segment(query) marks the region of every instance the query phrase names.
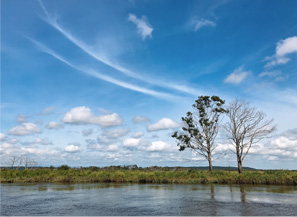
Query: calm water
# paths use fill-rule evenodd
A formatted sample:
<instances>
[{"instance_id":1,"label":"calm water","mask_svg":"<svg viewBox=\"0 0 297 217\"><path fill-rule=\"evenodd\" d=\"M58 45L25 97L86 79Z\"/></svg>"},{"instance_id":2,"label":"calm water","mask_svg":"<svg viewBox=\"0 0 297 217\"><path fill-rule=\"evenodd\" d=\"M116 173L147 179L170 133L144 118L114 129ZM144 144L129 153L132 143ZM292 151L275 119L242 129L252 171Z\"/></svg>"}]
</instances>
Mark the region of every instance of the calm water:
<instances>
[{"instance_id":1,"label":"calm water","mask_svg":"<svg viewBox=\"0 0 297 217\"><path fill-rule=\"evenodd\" d=\"M90 216L94 215L98 216L141 215L179 215L183 216L188 215L197 215L201 216L206 215L247 215L251 216L286 215L297 215L297 187L291 186L266 186L238 185L183 185L139 184L73 184L69 185L61 184L1 184L1 208L0 215L47 215Z\"/></svg>"}]
</instances>

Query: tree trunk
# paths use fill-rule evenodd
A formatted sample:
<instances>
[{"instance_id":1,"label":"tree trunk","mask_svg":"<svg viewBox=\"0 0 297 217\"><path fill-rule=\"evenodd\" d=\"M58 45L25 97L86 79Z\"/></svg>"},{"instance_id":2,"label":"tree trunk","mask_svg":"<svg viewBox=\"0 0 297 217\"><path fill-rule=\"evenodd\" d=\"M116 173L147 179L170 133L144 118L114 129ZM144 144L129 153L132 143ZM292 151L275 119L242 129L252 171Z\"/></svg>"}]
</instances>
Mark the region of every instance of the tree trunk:
<instances>
[{"instance_id":1,"label":"tree trunk","mask_svg":"<svg viewBox=\"0 0 297 217\"><path fill-rule=\"evenodd\" d=\"M241 174L242 172L242 161L240 159L238 162L238 173Z\"/></svg>"},{"instance_id":2,"label":"tree trunk","mask_svg":"<svg viewBox=\"0 0 297 217\"><path fill-rule=\"evenodd\" d=\"M212 166L211 153L208 153L208 158L209 166L209 170L211 173L213 169Z\"/></svg>"},{"instance_id":3,"label":"tree trunk","mask_svg":"<svg viewBox=\"0 0 297 217\"><path fill-rule=\"evenodd\" d=\"M240 144L237 140L236 145L236 151L238 166L238 173L241 174L242 172L242 161L240 151Z\"/></svg>"}]
</instances>

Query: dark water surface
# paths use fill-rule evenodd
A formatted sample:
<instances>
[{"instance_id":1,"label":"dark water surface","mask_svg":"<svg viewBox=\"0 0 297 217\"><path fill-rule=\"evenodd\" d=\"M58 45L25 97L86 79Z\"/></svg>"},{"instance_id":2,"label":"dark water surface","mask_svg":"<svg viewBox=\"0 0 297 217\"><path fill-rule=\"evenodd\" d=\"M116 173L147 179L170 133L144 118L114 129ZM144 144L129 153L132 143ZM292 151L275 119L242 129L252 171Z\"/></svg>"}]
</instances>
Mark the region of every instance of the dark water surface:
<instances>
[{"instance_id":1,"label":"dark water surface","mask_svg":"<svg viewBox=\"0 0 297 217\"><path fill-rule=\"evenodd\" d=\"M0 215L28 215L32 216L37 215L46 215L57 216L61 215L74 216L105 216L158 215L180 216L193 215L199 216L224 215L230 215L267 216L274 215L278 216L285 215L297 215L297 186L265 186L243 185L198 185L134 184L71 184L67 185L63 184L1 184L1 206Z\"/></svg>"}]
</instances>

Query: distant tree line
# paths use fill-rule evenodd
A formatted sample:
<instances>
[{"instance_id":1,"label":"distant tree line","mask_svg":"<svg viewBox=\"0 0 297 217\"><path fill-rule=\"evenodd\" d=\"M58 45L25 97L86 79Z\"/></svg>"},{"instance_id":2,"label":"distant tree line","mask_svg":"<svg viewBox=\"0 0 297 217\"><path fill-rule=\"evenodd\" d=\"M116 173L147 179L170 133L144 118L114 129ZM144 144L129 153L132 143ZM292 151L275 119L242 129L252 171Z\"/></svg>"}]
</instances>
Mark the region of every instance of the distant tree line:
<instances>
[{"instance_id":1,"label":"distant tree line","mask_svg":"<svg viewBox=\"0 0 297 217\"><path fill-rule=\"evenodd\" d=\"M28 167L27 169L50 169L51 171L56 170L65 171L69 170L86 171L90 171L94 172L99 171L137 171L154 172L158 171L158 172L162 171L166 172L167 171L174 171L172 172L184 171L189 172L199 170L199 171L204 170L208 170L208 167L194 167L196 166L187 167L175 166L177 167L171 166L173 167L165 166L166 167L156 166L142 167L135 165L114 165L103 167L92 166L82 167L83 166L77 167L72 167L68 165L64 164L65 165L56 166L56 167L52 165L48 167L47 166L43 167L37 166ZM233 171L238 169L235 167L230 167L217 166L213 167L214 170L218 170ZM16 167L10 168L12 167L1 167L2 170L11 169L15 170L22 169L26 169L24 168L26 167L22 166L18 168ZM256 170L256 169L248 167L245 167L246 170Z\"/></svg>"},{"instance_id":2,"label":"distant tree line","mask_svg":"<svg viewBox=\"0 0 297 217\"><path fill-rule=\"evenodd\" d=\"M235 147L231 151L235 153L237 158L238 172L242 174L242 167L243 161L249 152L252 146L263 139L269 136L276 128L272 125L273 119L267 120L265 118L266 114L251 106L247 101L241 100L235 100L225 107L225 101L216 96L200 96L193 105L194 112L187 112L186 117L182 117L183 124L182 131L177 131L171 136L178 141L179 150L191 149L196 153L204 157L209 162L209 171L212 172L212 163L213 159L212 154L217 147L217 143L215 141L219 131L224 129L227 135L228 143ZM227 122L221 126L221 121L224 115L228 118Z\"/></svg>"}]
</instances>

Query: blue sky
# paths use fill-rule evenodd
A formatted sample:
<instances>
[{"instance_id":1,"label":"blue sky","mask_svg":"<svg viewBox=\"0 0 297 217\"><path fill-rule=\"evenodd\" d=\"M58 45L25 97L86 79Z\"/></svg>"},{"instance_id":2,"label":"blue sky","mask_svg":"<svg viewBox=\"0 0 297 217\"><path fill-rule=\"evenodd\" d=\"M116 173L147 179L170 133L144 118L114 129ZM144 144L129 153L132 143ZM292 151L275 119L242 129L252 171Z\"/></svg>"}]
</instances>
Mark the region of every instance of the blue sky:
<instances>
[{"instance_id":1,"label":"blue sky","mask_svg":"<svg viewBox=\"0 0 297 217\"><path fill-rule=\"evenodd\" d=\"M199 95L218 95L228 103L238 98L244 99L266 113L268 118L273 118L278 130L271 138L262 141L253 148L245 160L244 165L258 168L271 168L296 169L297 147L297 2L292 0L284 1L141 1L105 0L101 1L63 0L30 0L26 1L2 0L1 8L1 164L6 164L10 156L27 156L37 161L39 165L103 166L137 164L141 166L204 166L208 163L191 151L179 152L175 140L169 136L181 126L181 117L191 110L191 106ZM236 157L229 149L225 134L221 132L218 138L218 151L226 151L228 155L215 161L213 165L236 166Z\"/></svg>"}]
</instances>

